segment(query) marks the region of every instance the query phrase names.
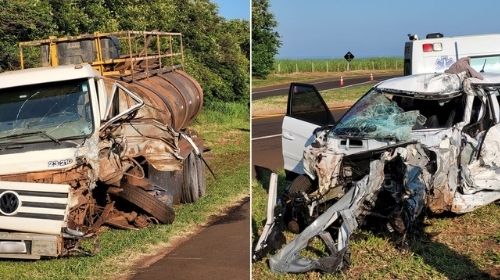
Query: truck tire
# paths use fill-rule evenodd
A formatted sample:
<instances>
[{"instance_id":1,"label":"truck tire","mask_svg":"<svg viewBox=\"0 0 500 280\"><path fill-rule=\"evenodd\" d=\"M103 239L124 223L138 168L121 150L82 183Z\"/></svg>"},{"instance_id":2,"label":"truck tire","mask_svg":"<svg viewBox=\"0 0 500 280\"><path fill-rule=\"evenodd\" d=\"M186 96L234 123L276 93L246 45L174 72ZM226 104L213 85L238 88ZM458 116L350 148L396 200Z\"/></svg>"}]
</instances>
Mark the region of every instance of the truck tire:
<instances>
[{"instance_id":1,"label":"truck tire","mask_svg":"<svg viewBox=\"0 0 500 280\"><path fill-rule=\"evenodd\" d=\"M162 223L169 224L173 222L175 218L175 213L173 208L165 204L139 187L128 185L124 185L122 191L116 194L117 196L133 204L155 218Z\"/></svg>"},{"instance_id":2,"label":"truck tire","mask_svg":"<svg viewBox=\"0 0 500 280\"><path fill-rule=\"evenodd\" d=\"M183 170L183 177L184 181L182 186L181 203L192 203L199 199L200 193L199 182L198 180L199 176L198 172L199 166L197 161L198 157L192 151L184 161Z\"/></svg>"}]
</instances>

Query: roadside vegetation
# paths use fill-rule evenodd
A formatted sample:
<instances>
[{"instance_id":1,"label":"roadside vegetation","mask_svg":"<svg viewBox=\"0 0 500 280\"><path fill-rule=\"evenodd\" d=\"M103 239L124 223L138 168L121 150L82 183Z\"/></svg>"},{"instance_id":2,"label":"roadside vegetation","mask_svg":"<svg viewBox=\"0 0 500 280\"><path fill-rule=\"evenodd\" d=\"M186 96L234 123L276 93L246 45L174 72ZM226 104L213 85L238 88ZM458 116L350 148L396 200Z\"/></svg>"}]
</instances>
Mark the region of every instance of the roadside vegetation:
<instances>
[{"instance_id":1,"label":"roadside vegetation","mask_svg":"<svg viewBox=\"0 0 500 280\"><path fill-rule=\"evenodd\" d=\"M351 86L341 88L331 89L323 91L320 91L320 93L327 104L330 108L346 107L351 105L370 89L376 82L369 82L361 85ZM252 117L263 117L273 115L284 115L286 112L288 96L284 95L285 96L274 96L252 101Z\"/></svg>"},{"instance_id":2,"label":"roadside vegetation","mask_svg":"<svg viewBox=\"0 0 500 280\"><path fill-rule=\"evenodd\" d=\"M345 79L356 77L370 77L371 73L376 80L379 76L394 75L403 75L403 70L355 70L357 71L341 72L303 72L284 74L270 74L265 79L261 79L254 77L252 80L252 92L257 92L265 88L278 87L287 87L292 82L301 82L306 83L315 81L334 80L339 80L341 76Z\"/></svg>"},{"instance_id":3,"label":"roadside vegetation","mask_svg":"<svg viewBox=\"0 0 500 280\"><path fill-rule=\"evenodd\" d=\"M212 150L204 155L218 179L213 178L207 169L205 173L207 178L207 194L195 203L175 206L176 219L172 225L158 225L139 230L120 230L105 228L101 234L88 240L84 244L86 249L96 254L90 257L80 256L34 261L1 260L0 265L0 279L121 279L131 272L135 264L140 258L157 253L177 240L185 238L212 219L215 215L219 215L232 205L249 196L249 168L248 164L249 152L249 117L247 104L237 103L213 102L197 117L192 127L202 134L205 140L205 145Z\"/></svg>"},{"instance_id":4,"label":"roadside vegetation","mask_svg":"<svg viewBox=\"0 0 500 280\"><path fill-rule=\"evenodd\" d=\"M277 274L270 271L267 258L253 264L252 273L254 279L386 279L498 279L500 275L500 218L500 205L492 204L465 215L445 215L426 218L421 232L412 235L409 240L409 249L399 249L389 234L385 232L377 232L359 228L350 239L351 257L352 264L346 272L335 274L321 274L317 272L312 272L301 274ZM264 176L261 181L254 180L252 192L252 225L253 245L257 240L265 222L265 214L267 202L268 176ZM301 254L312 257L324 256L326 249L319 240L313 240ZM283 169L279 174L279 192L283 191L286 184ZM292 240L296 235L286 232L286 237L288 241Z\"/></svg>"},{"instance_id":5,"label":"roadside vegetation","mask_svg":"<svg viewBox=\"0 0 500 280\"><path fill-rule=\"evenodd\" d=\"M202 85L205 95L205 101L210 102L219 100L248 102L249 98L249 59L250 55L249 22L245 20L227 20L218 15L218 6L209 0L186 1L182 0L155 0L151 1L119 0L114 1L100 0L40 0L36 1L14 0L0 0L2 7L0 11L0 72L19 69L17 42L46 39L50 36L72 36L97 32L108 32L125 30L179 32L183 34L186 70Z\"/></svg>"},{"instance_id":6,"label":"roadside vegetation","mask_svg":"<svg viewBox=\"0 0 500 280\"><path fill-rule=\"evenodd\" d=\"M374 57L370 58L356 58L350 62L348 70L348 63L344 58L328 59L277 59L274 63L273 74L282 74L304 72L340 72L362 70L401 70L403 66L403 59L400 57Z\"/></svg>"},{"instance_id":7,"label":"roadside vegetation","mask_svg":"<svg viewBox=\"0 0 500 280\"><path fill-rule=\"evenodd\" d=\"M272 72L275 55L278 53L278 49L281 45L279 34L275 30L278 24L270 10L270 5L269 0L252 0L252 74L254 77L265 78L268 74Z\"/></svg>"}]
</instances>

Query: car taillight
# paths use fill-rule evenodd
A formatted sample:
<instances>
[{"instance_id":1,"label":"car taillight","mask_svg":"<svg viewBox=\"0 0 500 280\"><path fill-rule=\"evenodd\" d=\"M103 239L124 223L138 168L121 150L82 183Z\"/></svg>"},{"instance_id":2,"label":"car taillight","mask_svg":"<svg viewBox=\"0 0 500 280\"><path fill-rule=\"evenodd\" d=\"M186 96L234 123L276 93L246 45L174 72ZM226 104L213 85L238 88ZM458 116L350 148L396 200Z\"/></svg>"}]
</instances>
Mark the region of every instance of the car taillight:
<instances>
[{"instance_id":1,"label":"car taillight","mask_svg":"<svg viewBox=\"0 0 500 280\"><path fill-rule=\"evenodd\" d=\"M438 51L442 51L442 45L441 43L437 43L429 44L431 43L427 43L422 45L423 52L429 52Z\"/></svg>"}]
</instances>

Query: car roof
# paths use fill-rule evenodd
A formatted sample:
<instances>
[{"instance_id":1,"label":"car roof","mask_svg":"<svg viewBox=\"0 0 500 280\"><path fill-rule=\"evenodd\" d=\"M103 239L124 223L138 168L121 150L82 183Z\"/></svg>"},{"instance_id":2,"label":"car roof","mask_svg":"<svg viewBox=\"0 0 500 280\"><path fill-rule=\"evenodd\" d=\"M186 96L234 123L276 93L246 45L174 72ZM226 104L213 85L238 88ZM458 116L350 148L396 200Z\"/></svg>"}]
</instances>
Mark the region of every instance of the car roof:
<instances>
[{"instance_id":1,"label":"car roof","mask_svg":"<svg viewBox=\"0 0 500 280\"><path fill-rule=\"evenodd\" d=\"M8 88L20 86L45 83L86 78L99 76L98 72L93 69L89 64L77 64L75 65L66 65L54 67L44 67L25 69L24 70L10 71L0 73L0 88Z\"/></svg>"},{"instance_id":2,"label":"car roof","mask_svg":"<svg viewBox=\"0 0 500 280\"><path fill-rule=\"evenodd\" d=\"M375 86L376 88L382 91L397 94L401 94L423 98L447 98L456 96L461 94L462 88L462 79L460 74L434 73L429 73L427 74L419 74L393 78L382 82ZM469 79L472 85L491 87L496 87L500 86L500 74L492 73L481 73L483 80L472 78Z\"/></svg>"}]
</instances>

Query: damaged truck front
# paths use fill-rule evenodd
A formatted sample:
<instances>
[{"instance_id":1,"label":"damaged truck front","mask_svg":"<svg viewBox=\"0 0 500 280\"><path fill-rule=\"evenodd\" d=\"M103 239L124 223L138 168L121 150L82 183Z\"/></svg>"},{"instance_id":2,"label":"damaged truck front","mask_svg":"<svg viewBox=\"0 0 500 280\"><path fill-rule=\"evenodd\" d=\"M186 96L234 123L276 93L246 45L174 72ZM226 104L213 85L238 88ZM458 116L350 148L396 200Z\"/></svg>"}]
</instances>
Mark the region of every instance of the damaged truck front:
<instances>
[{"instance_id":1,"label":"damaged truck front","mask_svg":"<svg viewBox=\"0 0 500 280\"><path fill-rule=\"evenodd\" d=\"M336 124L327 123L332 119L327 106L313 86L301 84L291 84L287 114L283 126L283 142L285 169L299 173L282 197L276 198L276 182L271 179L267 220L264 230L256 245L254 259L259 259L269 251L278 250L269 259L271 269L276 272L303 272L314 270L333 272L347 268L349 264L349 237L355 229L371 220L391 231L398 233L403 241L406 234L419 220L425 208L434 213L450 212L465 213L500 199L500 162L498 158L500 151L500 118L499 101L500 75L471 73L468 67L458 67L459 71L443 74L423 74L391 79L380 83L374 87L349 109ZM327 256L314 259L304 257L301 252L315 236L320 238L329 252ZM286 141L301 141L299 128L316 129L309 138L302 138L303 158L299 162L296 150L290 148L301 146ZM286 228L298 234L295 239L281 247L284 242L282 231ZM309 104L295 101L308 100ZM303 108L311 108L307 113Z\"/></svg>"},{"instance_id":2,"label":"damaged truck front","mask_svg":"<svg viewBox=\"0 0 500 280\"><path fill-rule=\"evenodd\" d=\"M98 232L102 225L126 229L142 228L151 223L171 223L175 216L172 204L182 202L193 202L205 193L202 159L202 143L196 133L185 128L202 108L203 96L200 85L182 70L182 36L177 33L127 31L34 41L20 44L21 68L35 63L24 58L31 56L41 57L41 67L0 73L0 258L26 258L55 257L79 251L79 241Z\"/></svg>"}]
</instances>

